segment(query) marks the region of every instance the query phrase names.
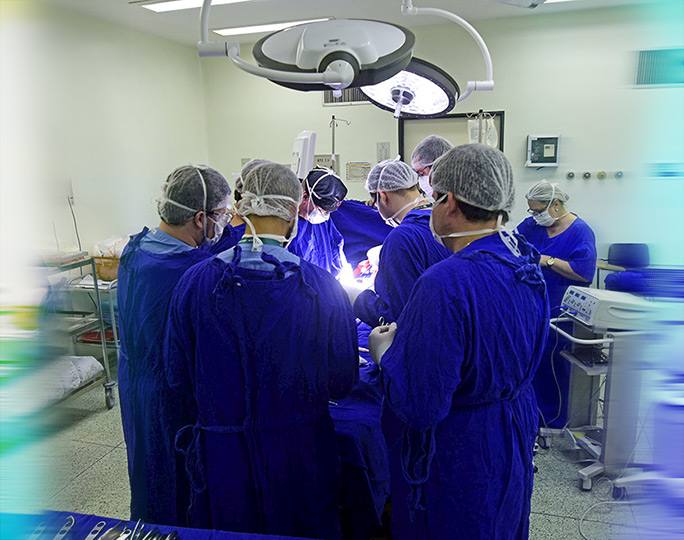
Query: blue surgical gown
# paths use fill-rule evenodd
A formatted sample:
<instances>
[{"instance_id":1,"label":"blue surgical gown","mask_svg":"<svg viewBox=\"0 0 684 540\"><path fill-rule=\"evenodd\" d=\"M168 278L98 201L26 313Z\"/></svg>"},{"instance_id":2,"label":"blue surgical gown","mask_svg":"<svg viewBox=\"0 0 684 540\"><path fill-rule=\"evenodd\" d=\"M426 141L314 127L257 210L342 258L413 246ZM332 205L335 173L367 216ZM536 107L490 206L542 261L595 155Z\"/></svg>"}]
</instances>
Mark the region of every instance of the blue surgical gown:
<instances>
[{"instance_id":1,"label":"blue surgical gown","mask_svg":"<svg viewBox=\"0 0 684 540\"><path fill-rule=\"evenodd\" d=\"M193 248L158 229L149 230L145 228L139 234L132 236L121 257L118 278L118 292L120 347L118 378L122 422L128 457L128 469L131 488L131 517L152 523L173 525L184 524L188 501L183 462L177 458L174 449L174 440L177 429L188 423L191 412L185 408L181 398L170 389L166 381L162 357L162 336L169 302L176 283L189 267L212 256L209 252Z\"/></svg>"},{"instance_id":2,"label":"blue surgical gown","mask_svg":"<svg viewBox=\"0 0 684 540\"><path fill-rule=\"evenodd\" d=\"M570 280L548 267L543 267L542 271L547 284L551 317L559 317L563 295L569 286L574 285L587 287L593 279L597 260L596 243L593 231L582 218L577 218L564 232L552 238L548 237L548 228L538 225L531 216L518 225L517 230L542 254L568 261L574 272L587 280L587 282ZM549 338L545 352L534 380L534 385L540 410L549 426L559 428L566 424L569 386L570 363L560 356L560 351L568 344L565 339L554 333ZM558 385L561 390L561 411L559 416L558 410L559 404Z\"/></svg>"},{"instance_id":3,"label":"blue surgical gown","mask_svg":"<svg viewBox=\"0 0 684 540\"><path fill-rule=\"evenodd\" d=\"M406 214L401 223L387 236L380 252L379 267L375 280L375 291L369 289L359 294L353 306L356 316L371 327L379 326L381 316L387 323L396 321L399 317L414 284L427 268L451 255L451 251L435 241L429 226L430 214L431 210L413 210Z\"/></svg>"},{"instance_id":4,"label":"blue surgical gown","mask_svg":"<svg viewBox=\"0 0 684 540\"><path fill-rule=\"evenodd\" d=\"M357 326L345 291L328 272L293 256L278 246L265 245L259 255L267 265L254 268L255 255L248 243L191 268L178 283L171 305L164 342L167 377L173 388L190 395L198 410L198 422L179 431L176 445L186 453L186 467L193 490L190 524L194 527L318 538L336 538L339 533L339 461L334 428L328 409L328 400L346 396L358 381Z\"/></svg>"},{"instance_id":5,"label":"blue surgical gown","mask_svg":"<svg viewBox=\"0 0 684 540\"><path fill-rule=\"evenodd\" d=\"M347 260L353 268L366 259L368 250L383 243L388 234L393 230L391 226L387 225L377 210L358 200L344 200L335 212L331 213L330 218L344 239L344 252Z\"/></svg>"},{"instance_id":6,"label":"blue surgical gown","mask_svg":"<svg viewBox=\"0 0 684 540\"><path fill-rule=\"evenodd\" d=\"M302 259L326 270L334 276L338 275L346 263L346 259L343 250L344 240L331 219L319 224L312 224L299 216L297 236L288 244L288 250Z\"/></svg>"},{"instance_id":7,"label":"blue surgical gown","mask_svg":"<svg viewBox=\"0 0 684 540\"><path fill-rule=\"evenodd\" d=\"M521 258L514 257L496 234L476 240L444 261L430 267L417 282L397 323L398 328L393 344L383 356L381 366L386 401L404 425L401 444L402 467L404 474L403 490L392 492L392 531L394 540L422 538L462 538L470 540L527 539L533 479L532 453L538 418L531 381L542 353L547 334L548 302L536 251L520 237Z\"/></svg>"}]
</instances>

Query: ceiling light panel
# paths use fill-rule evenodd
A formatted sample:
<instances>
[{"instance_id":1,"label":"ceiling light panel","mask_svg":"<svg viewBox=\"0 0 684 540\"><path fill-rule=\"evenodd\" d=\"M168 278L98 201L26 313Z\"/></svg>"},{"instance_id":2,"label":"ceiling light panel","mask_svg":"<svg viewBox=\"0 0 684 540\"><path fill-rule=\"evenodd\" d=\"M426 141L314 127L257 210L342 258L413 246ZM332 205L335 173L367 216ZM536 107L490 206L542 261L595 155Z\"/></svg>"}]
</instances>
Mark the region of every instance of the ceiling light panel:
<instances>
[{"instance_id":1,"label":"ceiling light panel","mask_svg":"<svg viewBox=\"0 0 684 540\"><path fill-rule=\"evenodd\" d=\"M143 4L139 4L144 8L158 13L191 9L201 8L202 4L202 0L171 0L169 1L155 2ZM252 0L212 0L212 6L245 2Z\"/></svg>"},{"instance_id":2,"label":"ceiling light panel","mask_svg":"<svg viewBox=\"0 0 684 540\"><path fill-rule=\"evenodd\" d=\"M319 18L321 19L306 20L267 24L241 27L217 29L213 30L213 32L222 36L230 36L250 34L258 33L275 32L295 26L299 25L327 21L331 18Z\"/></svg>"}]
</instances>

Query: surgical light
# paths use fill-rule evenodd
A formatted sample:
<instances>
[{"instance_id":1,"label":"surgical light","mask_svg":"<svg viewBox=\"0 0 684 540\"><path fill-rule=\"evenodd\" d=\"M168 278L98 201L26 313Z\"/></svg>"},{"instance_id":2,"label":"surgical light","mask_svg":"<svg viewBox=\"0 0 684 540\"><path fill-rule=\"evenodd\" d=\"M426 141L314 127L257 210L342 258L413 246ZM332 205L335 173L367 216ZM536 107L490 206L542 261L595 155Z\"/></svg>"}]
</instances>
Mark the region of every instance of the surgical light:
<instances>
[{"instance_id":1,"label":"surgical light","mask_svg":"<svg viewBox=\"0 0 684 540\"><path fill-rule=\"evenodd\" d=\"M439 9L414 7L411 0L402 0L401 12L405 15L434 15L451 20L466 30L478 44L485 61L487 78L479 81L469 81L462 95L457 84L444 71L422 60L412 61L412 51L415 40L413 33L403 27L386 22L366 20L330 20L299 25L275 32L259 40L252 50L258 66L241 59L239 44L234 42L217 43L208 41L208 20L212 0L203 0L200 18L201 39L198 45L200 57L226 56L239 68L249 73L266 78L280 85L299 90L331 90L339 97L342 89L360 86L373 104L394 111L396 118L403 113L415 117L430 117L443 115L475 90L494 90L491 58L483 39L471 25L453 13ZM399 74L398 78L380 86L376 86Z\"/></svg>"},{"instance_id":2,"label":"surgical light","mask_svg":"<svg viewBox=\"0 0 684 540\"><path fill-rule=\"evenodd\" d=\"M439 68L423 60L414 57L406 68L398 74L380 83L374 85L361 87L360 90L366 95L367 99L380 108L394 112L395 117L403 116L410 118L443 116L453 108L460 93L457 83L445 72Z\"/></svg>"}]
</instances>

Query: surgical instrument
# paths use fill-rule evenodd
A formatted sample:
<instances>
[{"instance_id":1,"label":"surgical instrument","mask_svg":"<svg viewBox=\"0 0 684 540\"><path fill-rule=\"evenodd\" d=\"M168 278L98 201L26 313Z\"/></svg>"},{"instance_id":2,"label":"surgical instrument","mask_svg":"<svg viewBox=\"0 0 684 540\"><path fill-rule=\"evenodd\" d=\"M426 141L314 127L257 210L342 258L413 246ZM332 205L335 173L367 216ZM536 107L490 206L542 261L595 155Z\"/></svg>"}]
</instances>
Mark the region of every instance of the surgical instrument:
<instances>
[{"instance_id":1,"label":"surgical instrument","mask_svg":"<svg viewBox=\"0 0 684 540\"><path fill-rule=\"evenodd\" d=\"M104 528L106 526L106 522L104 521L99 521L93 528L90 532L85 539L86 540L95 540L99 534Z\"/></svg>"},{"instance_id":2,"label":"surgical instrument","mask_svg":"<svg viewBox=\"0 0 684 540\"><path fill-rule=\"evenodd\" d=\"M62 540L68 533L75 524L75 519L73 516L69 516L65 523L59 531L54 537L53 540Z\"/></svg>"}]
</instances>

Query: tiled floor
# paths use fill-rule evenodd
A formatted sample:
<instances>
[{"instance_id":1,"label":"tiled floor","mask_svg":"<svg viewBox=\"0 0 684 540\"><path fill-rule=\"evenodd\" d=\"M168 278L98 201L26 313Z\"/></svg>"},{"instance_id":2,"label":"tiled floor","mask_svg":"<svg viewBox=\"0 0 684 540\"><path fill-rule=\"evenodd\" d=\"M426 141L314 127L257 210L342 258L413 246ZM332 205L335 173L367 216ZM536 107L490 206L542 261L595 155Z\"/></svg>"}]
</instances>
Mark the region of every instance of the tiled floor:
<instances>
[{"instance_id":1,"label":"tiled floor","mask_svg":"<svg viewBox=\"0 0 684 540\"><path fill-rule=\"evenodd\" d=\"M111 411L105 408L103 391L94 390L52 412L52 432L34 450L50 472L44 490L45 508L99 515L124 519L128 518L129 493L126 464L126 453L118 404ZM655 538L636 524L644 522L647 511L644 506L633 504L602 504L589 509L601 501L611 501L609 483L599 483L592 492L580 491L577 471L583 466L576 462L585 457L580 451L570 449L568 443L559 438L551 440L551 449L540 451L535 460L539 470L535 477L530 533L531 540L581 540L580 525L586 538L593 540ZM639 487L628 491L628 498L637 495Z\"/></svg>"}]
</instances>

